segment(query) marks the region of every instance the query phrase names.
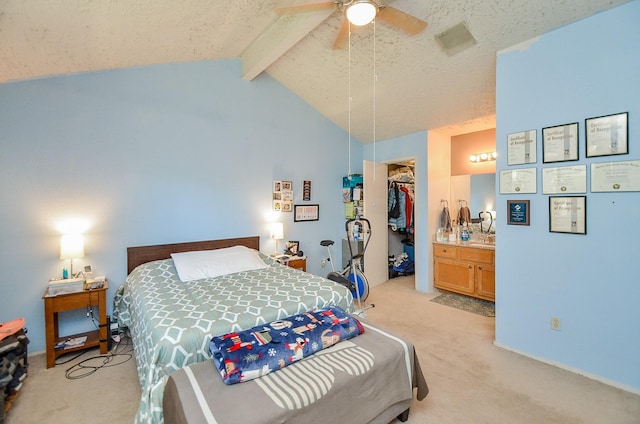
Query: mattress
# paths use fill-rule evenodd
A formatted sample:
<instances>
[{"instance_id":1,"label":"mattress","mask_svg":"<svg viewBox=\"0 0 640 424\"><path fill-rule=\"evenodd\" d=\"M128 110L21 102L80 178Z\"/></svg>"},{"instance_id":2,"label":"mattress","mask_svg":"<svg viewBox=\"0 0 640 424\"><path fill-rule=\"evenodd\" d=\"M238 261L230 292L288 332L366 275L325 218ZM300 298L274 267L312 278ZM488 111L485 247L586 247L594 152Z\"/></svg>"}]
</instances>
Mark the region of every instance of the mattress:
<instances>
[{"instance_id":1,"label":"mattress","mask_svg":"<svg viewBox=\"0 0 640 424\"><path fill-rule=\"evenodd\" d=\"M352 313L354 309L352 296L345 287L329 280L282 265L263 255L267 268L225 275L219 277L186 282L180 282L172 259L158 260L138 266L129 274L124 285L119 288L114 299L114 316L120 325L128 327L133 341L139 379L142 391L141 401L136 417L136 423L162 423L162 394L168 375L188 365L210 360L208 345L213 336L246 329L257 325L311 310L333 305Z\"/></svg>"}]
</instances>

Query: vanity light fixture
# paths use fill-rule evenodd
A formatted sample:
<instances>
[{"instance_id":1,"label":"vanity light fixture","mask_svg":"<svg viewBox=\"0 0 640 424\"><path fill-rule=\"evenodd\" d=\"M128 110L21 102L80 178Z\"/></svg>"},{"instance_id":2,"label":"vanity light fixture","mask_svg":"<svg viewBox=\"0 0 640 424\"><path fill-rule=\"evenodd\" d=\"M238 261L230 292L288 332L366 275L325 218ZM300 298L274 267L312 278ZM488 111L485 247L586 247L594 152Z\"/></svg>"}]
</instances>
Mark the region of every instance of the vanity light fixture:
<instances>
[{"instance_id":1,"label":"vanity light fixture","mask_svg":"<svg viewBox=\"0 0 640 424\"><path fill-rule=\"evenodd\" d=\"M470 162L475 163L492 161L496 161L497 154L494 150L494 152L489 152L474 154L470 155L469 160Z\"/></svg>"},{"instance_id":2,"label":"vanity light fixture","mask_svg":"<svg viewBox=\"0 0 640 424\"><path fill-rule=\"evenodd\" d=\"M379 9L379 7L374 1L368 0L355 0L346 5L345 14L350 23L357 26L363 26L371 23L376 16Z\"/></svg>"}]
</instances>

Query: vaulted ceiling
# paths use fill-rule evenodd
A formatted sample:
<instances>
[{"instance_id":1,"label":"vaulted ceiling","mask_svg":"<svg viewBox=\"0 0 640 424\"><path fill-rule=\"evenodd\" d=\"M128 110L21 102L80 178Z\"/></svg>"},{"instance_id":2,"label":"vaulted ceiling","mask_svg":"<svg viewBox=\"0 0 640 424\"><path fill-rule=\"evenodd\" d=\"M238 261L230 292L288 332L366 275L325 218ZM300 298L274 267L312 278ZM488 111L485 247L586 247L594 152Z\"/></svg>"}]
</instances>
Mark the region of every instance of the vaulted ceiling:
<instances>
[{"instance_id":1,"label":"vaulted ceiling","mask_svg":"<svg viewBox=\"0 0 640 424\"><path fill-rule=\"evenodd\" d=\"M279 7L316 3L320 0L107 0L0 0L0 83L59 75L176 62L240 58L243 66L241 78L252 80L265 72L305 100L322 114L363 142L387 139L427 129L443 129L454 135L495 126L495 73L497 52L551 30L623 3L628 0L407 0L385 1L387 5L428 22L427 28L416 35L411 35L379 19L365 27L352 27L348 48L336 50L333 45L343 21L342 9L338 6L302 13L276 14ZM434 36L464 21L477 42L465 50L450 55L442 49Z\"/></svg>"}]
</instances>

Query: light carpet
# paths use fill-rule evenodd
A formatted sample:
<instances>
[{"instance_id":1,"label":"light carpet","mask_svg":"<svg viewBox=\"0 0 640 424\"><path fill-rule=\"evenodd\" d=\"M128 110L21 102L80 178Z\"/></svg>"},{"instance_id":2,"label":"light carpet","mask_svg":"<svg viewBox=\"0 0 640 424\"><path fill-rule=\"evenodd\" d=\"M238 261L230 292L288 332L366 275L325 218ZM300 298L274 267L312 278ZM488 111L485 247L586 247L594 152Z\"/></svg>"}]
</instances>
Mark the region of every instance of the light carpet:
<instances>
[{"instance_id":1,"label":"light carpet","mask_svg":"<svg viewBox=\"0 0 640 424\"><path fill-rule=\"evenodd\" d=\"M493 344L495 319L468 313L430 301L437 293L425 294L414 291L413 275L393 279L372 289L368 301L377 305L365 312L368 320L414 342L430 392L425 400L412 404L408 424L484 423L607 424L640 424L640 396L604 384L499 348ZM104 367L85 377L72 380L65 378L65 370L71 367L72 363L45 369L44 354L30 356L29 374L19 395L7 415L6 424L56 423L90 423L95 424L132 423L139 400L140 392L134 359L117 366ZM99 354L95 349L88 352L84 357Z\"/></svg>"}]
</instances>

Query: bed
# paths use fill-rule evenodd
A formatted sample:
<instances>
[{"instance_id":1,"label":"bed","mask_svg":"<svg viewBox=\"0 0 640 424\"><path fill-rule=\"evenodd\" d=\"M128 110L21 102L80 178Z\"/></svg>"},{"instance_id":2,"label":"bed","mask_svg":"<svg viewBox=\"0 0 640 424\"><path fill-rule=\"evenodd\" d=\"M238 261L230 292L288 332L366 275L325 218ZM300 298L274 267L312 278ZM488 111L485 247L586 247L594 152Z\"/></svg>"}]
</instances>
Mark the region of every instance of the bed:
<instances>
[{"instance_id":1,"label":"bed","mask_svg":"<svg viewBox=\"0 0 640 424\"><path fill-rule=\"evenodd\" d=\"M402 422L407 420L415 388L417 400L422 400L429 392L412 344L359 318L365 330L363 334L339 343L284 368L256 379L232 385L225 385L212 361L190 365L169 376L163 399L165 424L240 423L264 424L279 423L308 423L331 422L387 424L397 417Z\"/></svg>"},{"instance_id":2,"label":"bed","mask_svg":"<svg viewBox=\"0 0 640 424\"><path fill-rule=\"evenodd\" d=\"M211 337L243 330L298 314L334 305L349 313L354 313L353 297L347 288L335 282L281 264L259 253L259 236L219 240L134 247L127 248L128 275L124 285L118 289L114 299L114 315L120 326L128 327L133 342L141 391L141 399L135 419L136 423L162 423L166 423L180 422L178 416L190 423L200 422L187 416L190 389L182 387L181 378L196 374L200 385L221 383L219 396L227 397L223 405L243 410L245 395L236 396L238 390L250 390L251 386L262 385L270 375L237 385L240 389L224 385L219 375L210 373L213 363L209 349ZM350 393L361 389L366 384L373 397L365 401L376 405L373 422L388 422L400 414L406 414L413 398L413 388L418 386L418 399L427 395L427 387L410 344L367 323L366 333L321 352L326 358L355 349L363 349L375 358L372 370L359 376L337 373L331 390L303 411L287 411L295 417L303 416L336 402L335 396L344 398L340 411L350 406L349 397L334 393ZM245 246L259 255L263 268L183 282L178 274L179 262L172 260L172 254L184 252L223 251L233 246ZM315 359L311 357L274 373L293 372ZM384 369L403 378L393 379L400 386L397 391L386 390L390 380ZM356 403L350 405L358 410L364 408ZM170 405L164 412L164 405Z\"/></svg>"},{"instance_id":3,"label":"bed","mask_svg":"<svg viewBox=\"0 0 640 424\"><path fill-rule=\"evenodd\" d=\"M310 310L335 305L348 312L354 312L353 299L346 287L329 280L285 266L262 254L266 268L186 282L180 281L171 254L213 250L237 246L243 246L259 251L259 236L127 248L128 274L125 283L118 289L114 299L114 315L120 326L128 327L132 338L142 393L135 421L141 423L163 423L162 398L168 375L191 364L209 361L208 343L212 336L248 328Z\"/></svg>"}]
</instances>

